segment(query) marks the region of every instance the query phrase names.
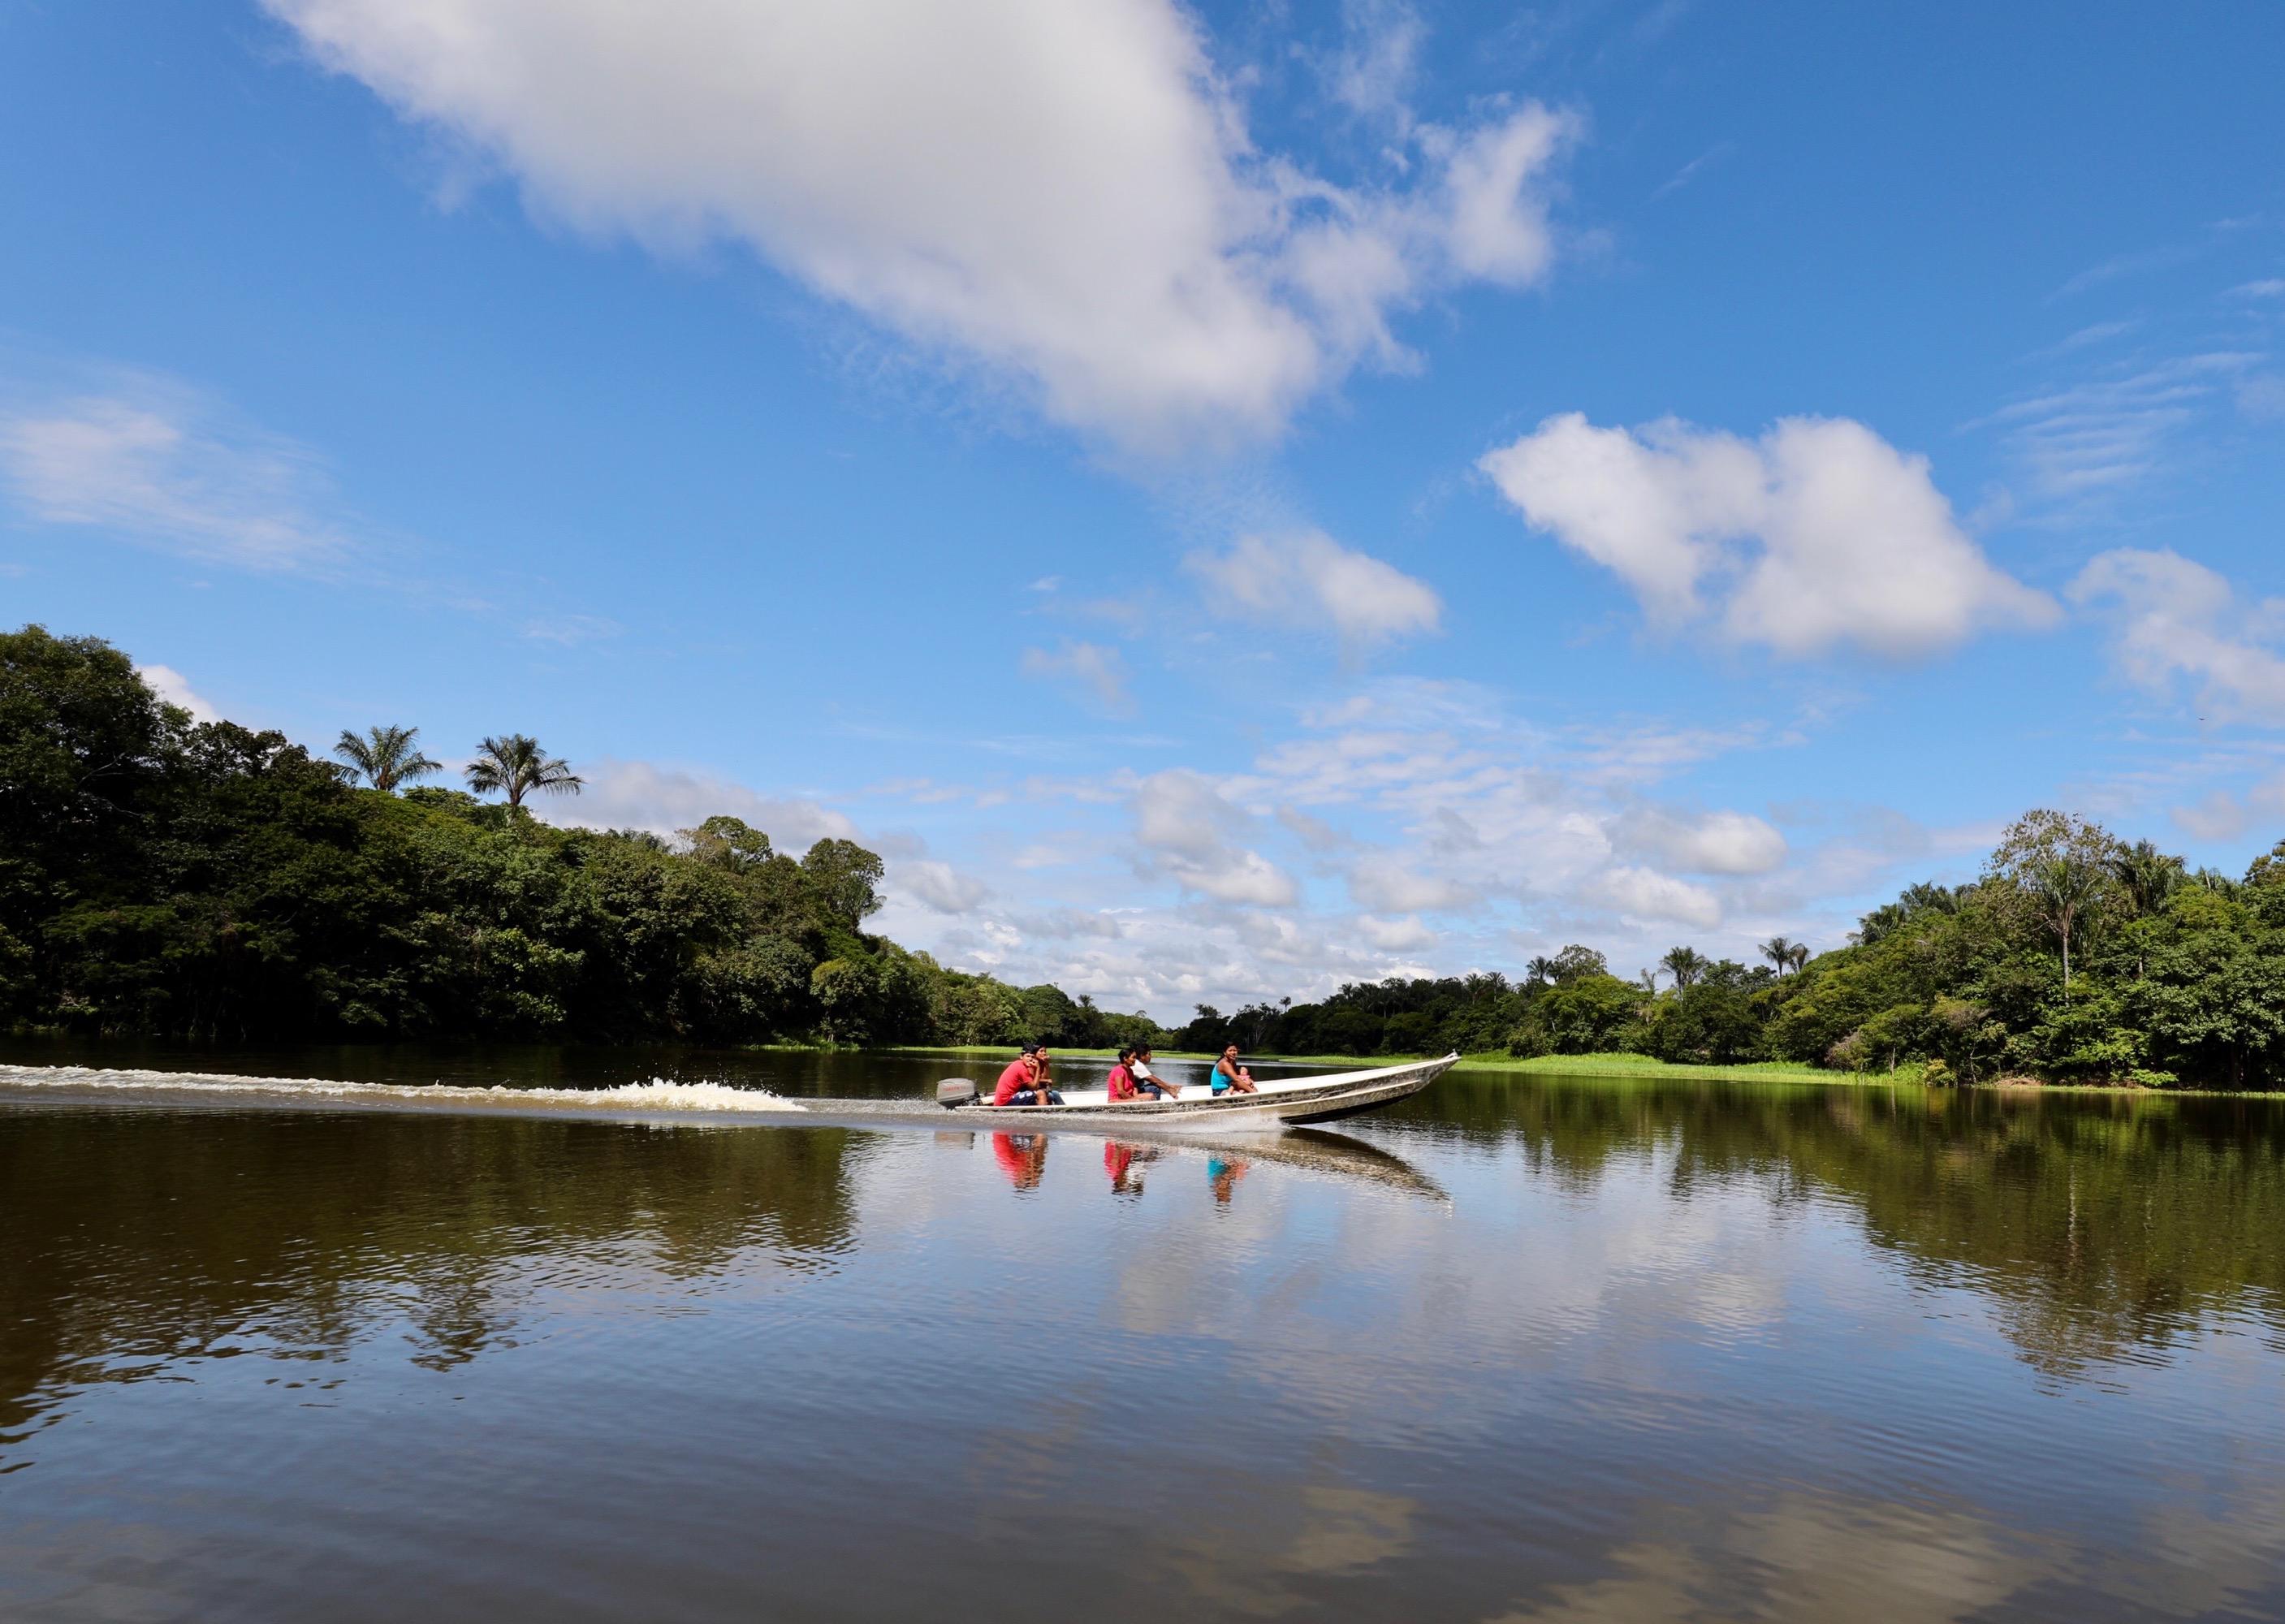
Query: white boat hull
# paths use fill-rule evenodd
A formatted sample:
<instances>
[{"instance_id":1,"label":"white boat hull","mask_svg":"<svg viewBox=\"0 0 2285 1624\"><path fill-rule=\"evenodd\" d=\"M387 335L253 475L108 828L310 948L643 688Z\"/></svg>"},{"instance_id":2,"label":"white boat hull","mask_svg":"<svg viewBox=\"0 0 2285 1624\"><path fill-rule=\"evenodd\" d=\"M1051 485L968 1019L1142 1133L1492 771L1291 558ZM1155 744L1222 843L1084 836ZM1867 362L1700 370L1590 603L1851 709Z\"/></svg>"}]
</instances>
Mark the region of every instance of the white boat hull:
<instances>
[{"instance_id":1,"label":"white boat hull","mask_svg":"<svg viewBox=\"0 0 2285 1624\"><path fill-rule=\"evenodd\" d=\"M1456 1053L1436 1059L1360 1071L1275 1079L1259 1084L1256 1093L1211 1094L1205 1083L1187 1086L1181 1098L1111 1102L1103 1090L1064 1091L1064 1104L994 1106L984 1102L960 1108L962 1115L1000 1120L1044 1119L1064 1125L1129 1124L1160 1130L1196 1126L1219 1131L1327 1122L1375 1110L1422 1091L1459 1058Z\"/></svg>"}]
</instances>

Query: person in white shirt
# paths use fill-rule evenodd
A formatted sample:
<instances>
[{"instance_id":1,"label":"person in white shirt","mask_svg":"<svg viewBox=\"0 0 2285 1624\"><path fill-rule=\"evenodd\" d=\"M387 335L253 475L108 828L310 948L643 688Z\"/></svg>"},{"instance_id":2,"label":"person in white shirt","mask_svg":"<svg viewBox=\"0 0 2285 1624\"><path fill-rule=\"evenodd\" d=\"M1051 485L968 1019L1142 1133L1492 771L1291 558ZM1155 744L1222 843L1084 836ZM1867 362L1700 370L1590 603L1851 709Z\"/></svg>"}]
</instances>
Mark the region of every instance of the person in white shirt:
<instances>
[{"instance_id":1,"label":"person in white shirt","mask_svg":"<svg viewBox=\"0 0 2285 1624\"><path fill-rule=\"evenodd\" d=\"M1178 1087L1154 1074L1150 1066L1151 1050L1148 1045L1136 1046L1127 1068L1138 1085L1152 1083L1166 1098L1179 1098L1181 1091Z\"/></svg>"}]
</instances>

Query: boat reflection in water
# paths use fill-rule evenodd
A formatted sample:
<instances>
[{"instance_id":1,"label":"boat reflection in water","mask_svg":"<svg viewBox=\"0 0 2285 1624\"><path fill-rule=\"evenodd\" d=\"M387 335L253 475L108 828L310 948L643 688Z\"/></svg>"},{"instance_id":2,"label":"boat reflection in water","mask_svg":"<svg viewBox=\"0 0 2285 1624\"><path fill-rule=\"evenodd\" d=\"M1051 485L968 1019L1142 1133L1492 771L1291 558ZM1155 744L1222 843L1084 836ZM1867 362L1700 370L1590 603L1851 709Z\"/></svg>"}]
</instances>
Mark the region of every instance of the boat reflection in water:
<instances>
[{"instance_id":1,"label":"boat reflection in water","mask_svg":"<svg viewBox=\"0 0 2285 1624\"><path fill-rule=\"evenodd\" d=\"M1227 1141L1112 1139L1103 1141L1103 1165L1112 1196L1140 1199L1152 1166L1182 1160L1201 1165L1216 1205L1229 1206L1238 1183L1260 1163L1335 1180L1360 1181L1447 1206L1451 1198L1437 1181L1400 1156L1342 1134L1312 1130L1291 1130L1271 1138L1250 1134ZM1019 1194L1038 1189L1044 1176L1051 1138L1080 1139L1082 1134L1001 1132L988 1135L990 1155ZM948 1147L971 1147L977 1134L938 1132L936 1142Z\"/></svg>"},{"instance_id":2,"label":"boat reflection in water","mask_svg":"<svg viewBox=\"0 0 2285 1624\"><path fill-rule=\"evenodd\" d=\"M1018 1193L1037 1189L1044 1173L1048 1151L1048 1136L1043 1134L1021 1134L996 1133L991 1135L991 1149L997 1162Z\"/></svg>"}]
</instances>

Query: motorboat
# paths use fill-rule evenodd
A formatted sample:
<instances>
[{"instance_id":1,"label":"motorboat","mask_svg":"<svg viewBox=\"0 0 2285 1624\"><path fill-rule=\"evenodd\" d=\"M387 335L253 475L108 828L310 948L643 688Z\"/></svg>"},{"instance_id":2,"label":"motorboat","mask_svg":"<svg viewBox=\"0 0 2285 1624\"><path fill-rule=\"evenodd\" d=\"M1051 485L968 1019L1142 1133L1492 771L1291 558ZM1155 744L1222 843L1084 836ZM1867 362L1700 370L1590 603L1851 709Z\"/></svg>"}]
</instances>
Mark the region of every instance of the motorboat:
<instances>
[{"instance_id":1,"label":"motorboat","mask_svg":"<svg viewBox=\"0 0 2285 1624\"><path fill-rule=\"evenodd\" d=\"M1258 1082L1254 1092L1212 1094L1205 1080L1186 1085L1181 1097L1111 1102L1106 1089L1059 1089L1063 1104L993 1106L971 1079L950 1079L938 1086L938 1102L946 1108L993 1121L1048 1120L1061 1125L1095 1126L1125 1123L1159 1130L1196 1126L1216 1130L1323 1123L1365 1113L1421 1092L1459 1059L1454 1052L1440 1058L1361 1071L1300 1075Z\"/></svg>"}]
</instances>

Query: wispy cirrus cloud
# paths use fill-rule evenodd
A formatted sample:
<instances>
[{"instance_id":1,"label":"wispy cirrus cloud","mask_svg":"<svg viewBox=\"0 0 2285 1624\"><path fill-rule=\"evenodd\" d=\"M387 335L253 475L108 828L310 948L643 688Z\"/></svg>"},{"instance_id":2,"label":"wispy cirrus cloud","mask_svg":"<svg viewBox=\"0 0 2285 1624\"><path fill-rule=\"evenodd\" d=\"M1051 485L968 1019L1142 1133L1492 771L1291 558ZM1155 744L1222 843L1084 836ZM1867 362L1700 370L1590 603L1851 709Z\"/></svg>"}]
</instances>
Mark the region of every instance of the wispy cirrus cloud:
<instances>
[{"instance_id":1,"label":"wispy cirrus cloud","mask_svg":"<svg viewBox=\"0 0 2285 1624\"><path fill-rule=\"evenodd\" d=\"M1078 688L1107 710L1119 714L1131 713L1134 704L1126 661L1116 648L1089 641L1064 639L1052 649L1037 647L1026 647L1021 658L1021 670L1028 677L1056 681Z\"/></svg>"},{"instance_id":2,"label":"wispy cirrus cloud","mask_svg":"<svg viewBox=\"0 0 2285 1624\"><path fill-rule=\"evenodd\" d=\"M266 572L324 570L339 567L357 550L360 524L337 496L326 459L302 443L247 425L218 402L179 384L146 373L117 373L100 388L0 405L0 480L20 514L37 523L92 530L191 560Z\"/></svg>"},{"instance_id":3,"label":"wispy cirrus cloud","mask_svg":"<svg viewBox=\"0 0 2285 1624\"><path fill-rule=\"evenodd\" d=\"M2207 349L2172 357L2133 356L2017 400L1964 427L1993 429L2030 493L2072 510L2179 468L2183 437L2217 406L2227 407L2234 383L2260 366L2260 352L2240 349Z\"/></svg>"}]
</instances>

